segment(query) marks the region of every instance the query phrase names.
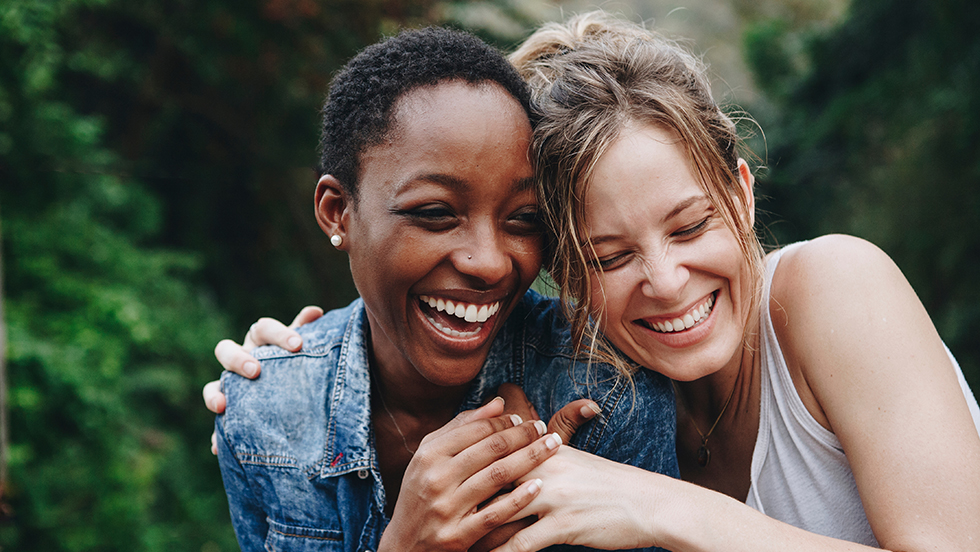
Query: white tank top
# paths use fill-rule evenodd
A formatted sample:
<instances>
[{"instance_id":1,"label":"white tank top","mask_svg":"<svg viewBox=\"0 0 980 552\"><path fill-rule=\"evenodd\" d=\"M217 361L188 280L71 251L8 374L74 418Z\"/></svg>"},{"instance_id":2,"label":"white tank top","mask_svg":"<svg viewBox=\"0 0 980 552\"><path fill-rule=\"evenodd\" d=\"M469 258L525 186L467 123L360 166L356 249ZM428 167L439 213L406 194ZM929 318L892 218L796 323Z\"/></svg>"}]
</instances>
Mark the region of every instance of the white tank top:
<instances>
[{"instance_id":1,"label":"white tank top","mask_svg":"<svg viewBox=\"0 0 980 552\"><path fill-rule=\"evenodd\" d=\"M751 483L746 503L766 515L814 533L877 547L877 542L865 515L852 472L839 440L811 416L798 395L776 337L768 307L772 278L782 253L801 244L794 244L773 253L767 261L763 295L761 346L761 404L759 429L751 466ZM975 425L980 429L980 409L962 374L960 367L947 349L973 416Z\"/></svg>"}]
</instances>

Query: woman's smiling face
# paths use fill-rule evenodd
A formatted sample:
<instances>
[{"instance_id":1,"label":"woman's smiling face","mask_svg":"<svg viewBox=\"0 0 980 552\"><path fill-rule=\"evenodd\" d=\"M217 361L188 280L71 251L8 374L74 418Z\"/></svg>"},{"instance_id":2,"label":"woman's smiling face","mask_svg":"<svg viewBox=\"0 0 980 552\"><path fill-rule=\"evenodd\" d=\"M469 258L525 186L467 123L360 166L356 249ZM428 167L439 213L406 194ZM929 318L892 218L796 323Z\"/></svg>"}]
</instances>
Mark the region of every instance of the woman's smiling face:
<instances>
[{"instance_id":1,"label":"woman's smiling face","mask_svg":"<svg viewBox=\"0 0 980 552\"><path fill-rule=\"evenodd\" d=\"M471 382L483 365L492 341L511 310L540 271L542 241L528 149L532 129L520 104L497 84L471 84L451 81L411 90L398 100L392 132L386 142L369 148L361 154L358 202L348 209L345 242L355 283L365 303L371 331L373 360L381 370L413 379L416 373L437 386L457 386Z\"/></svg>"},{"instance_id":2,"label":"woman's smiling face","mask_svg":"<svg viewBox=\"0 0 980 552\"><path fill-rule=\"evenodd\" d=\"M687 381L713 373L732 360L741 347L744 329L751 310L751 277L736 238L701 187L682 145L675 134L651 125L629 124L599 159L586 194L586 235L591 238L595 253L586 249L586 256L593 263L593 304L602 309L601 328L610 341L635 361L672 378ZM751 183L743 183L743 191L750 193Z\"/></svg>"}]
</instances>

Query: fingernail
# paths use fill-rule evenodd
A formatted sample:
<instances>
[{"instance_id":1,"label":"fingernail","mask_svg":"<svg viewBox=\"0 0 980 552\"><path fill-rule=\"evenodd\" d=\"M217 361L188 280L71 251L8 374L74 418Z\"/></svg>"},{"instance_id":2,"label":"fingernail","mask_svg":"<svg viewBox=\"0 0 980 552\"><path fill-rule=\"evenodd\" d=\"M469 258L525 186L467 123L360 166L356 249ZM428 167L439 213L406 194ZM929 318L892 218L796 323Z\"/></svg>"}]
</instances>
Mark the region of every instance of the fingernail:
<instances>
[{"instance_id":1,"label":"fingernail","mask_svg":"<svg viewBox=\"0 0 980 552\"><path fill-rule=\"evenodd\" d=\"M512 414L511 413L510 418L512 422L515 427L523 423L523 419L518 415L516 414Z\"/></svg>"},{"instance_id":2,"label":"fingernail","mask_svg":"<svg viewBox=\"0 0 980 552\"><path fill-rule=\"evenodd\" d=\"M247 361L243 366L243 371L247 377L252 378L250 377L255 377L258 371L259 367L257 363L251 361Z\"/></svg>"},{"instance_id":3,"label":"fingernail","mask_svg":"<svg viewBox=\"0 0 980 552\"><path fill-rule=\"evenodd\" d=\"M488 403L489 404L498 401L502 404L505 404L503 397L498 396Z\"/></svg>"},{"instance_id":4,"label":"fingernail","mask_svg":"<svg viewBox=\"0 0 980 552\"><path fill-rule=\"evenodd\" d=\"M583 406L580 410L581 415L587 419L589 419L601 413L601 410L597 404L593 403L588 403L587 405Z\"/></svg>"},{"instance_id":5,"label":"fingernail","mask_svg":"<svg viewBox=\"0 0 980 552\"><path fill-rule=\"evenodd\" d=\"M544 435L547 430L547 426L546 425L543 421L539 420L535 420L534 425L536 429L539 434L539 436Z\"/></svg>"},{"instance_id":6,"label":"fingernail","mask_svg":"<svg viewBox=\"0 0 980 552\"><path fill-rule=\"evenodd\" d=\"M291 336L287 341L288 347L289 345L290 350L295 350L300 348L302 343L302 339L297 336Z\"/></svg>"},{"instance_id":7,"label":"fingernail","mask_svg":"<svg viewBox=\"0 0 980 552\"><path fill-rule=\"evenodd\" d=\"M214 412L216 411L216 398L211 398L207 401L208 409Z\"/></svg>"},{"instance_id":8,"label":"fingernail","mask_svg":"<svg viewBox=\"0 0 980 552\"><path fill-rule=\"evenodd\" d=\"M541 488L544 482L540 479L534 479L529 483L528 488L528 494L536 494Z\"/></svg>"},{"instance_id":9,"label":"fingernail","mask_svg":"<svg viewBox=\"0 0 980 552\"><path fill-rule=\"evenodd\" d=\"M562 444L562 440L560 436L556 433L551 433L553 434L549 435L545 442L546 447L550 450L556 448Z\"/></svg>"}]
</instances>

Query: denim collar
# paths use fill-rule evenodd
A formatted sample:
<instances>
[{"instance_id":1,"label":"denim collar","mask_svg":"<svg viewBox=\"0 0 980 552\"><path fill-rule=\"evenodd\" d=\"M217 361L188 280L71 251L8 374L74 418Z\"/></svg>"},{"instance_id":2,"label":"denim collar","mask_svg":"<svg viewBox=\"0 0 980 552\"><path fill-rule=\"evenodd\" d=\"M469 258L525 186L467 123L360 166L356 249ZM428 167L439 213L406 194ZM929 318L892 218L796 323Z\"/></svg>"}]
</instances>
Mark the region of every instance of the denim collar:
<instances>
[{"instance_id":1,"label":"denim collar","mask_svg":"<svg viewBox=\"0 0 980 552\"><path fill-rule=\"evenodd\" d=\"M340 343L327 344L328 348L341 346L328 409L326 448L320 462L313 466L311 476L327 477L340 475L357 470L371 470L377 466L371 417L371 376L367 338L369 327L363 301L358 299L351 305L350 314ZM524 365L522 355L514 354L522 349L515 346L515 339L525 332L522 313L526 308L523 299L496 336L483 367L471 384L458 411L477 408L495 394L497 388L504 382L523 383ZM497 369L488 369L491 365Z\"/></svg>"}]
</instances>

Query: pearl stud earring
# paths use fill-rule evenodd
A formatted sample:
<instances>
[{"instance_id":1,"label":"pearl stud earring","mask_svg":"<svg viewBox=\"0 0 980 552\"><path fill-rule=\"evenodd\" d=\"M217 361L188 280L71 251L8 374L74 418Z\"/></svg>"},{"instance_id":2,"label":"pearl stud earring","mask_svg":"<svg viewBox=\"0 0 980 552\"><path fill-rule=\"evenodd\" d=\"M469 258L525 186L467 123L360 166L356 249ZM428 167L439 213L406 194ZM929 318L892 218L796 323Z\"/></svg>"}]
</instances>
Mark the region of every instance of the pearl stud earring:
<instances>
[{"instance_id":1,"label":"pearl stud earring","mask_svg":"<svg viewBox=\"0 0 980 552\"><path fill-rule=\"evenodd\" d=\"M339 235L335 234L330 237L330 243L335 247L340 247L343 242L343 238Z\"/></svg>"}]
</instances>

